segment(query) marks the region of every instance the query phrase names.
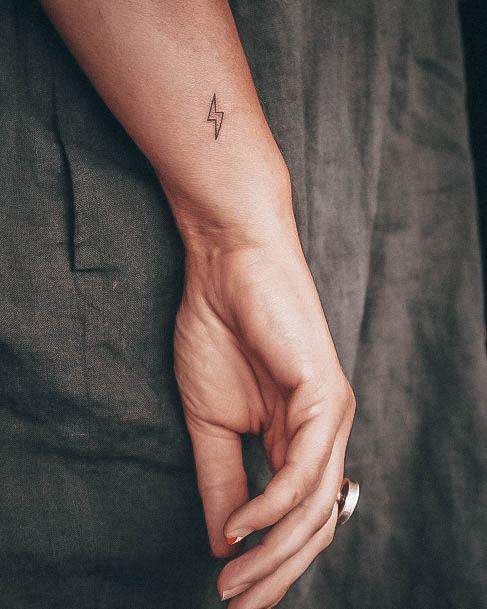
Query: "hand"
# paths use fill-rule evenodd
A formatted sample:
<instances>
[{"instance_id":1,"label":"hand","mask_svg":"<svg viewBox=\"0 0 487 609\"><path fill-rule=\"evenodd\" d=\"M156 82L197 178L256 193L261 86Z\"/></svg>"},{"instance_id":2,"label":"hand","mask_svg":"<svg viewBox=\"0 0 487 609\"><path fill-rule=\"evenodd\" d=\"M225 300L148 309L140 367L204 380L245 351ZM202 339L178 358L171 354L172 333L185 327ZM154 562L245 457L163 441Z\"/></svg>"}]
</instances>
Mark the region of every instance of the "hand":
<instances>
[{"instance_id":1,"label":"hand","mask_svg":"<svg viewBox=\"0 0 487 609\"><path fill-rule=\"evenodd\" d=\"M216 556L231 556L235 549L226 542L264 528L272 526L260 544L227 563L218 577L218 592L231 600L229 609L262 609L275 605L320 552L330 544L334 535L337 515L336 498L342 481L345 452L355 409L354 394L341 369L314 284L299 245L285 243L241 248L199 257L187 255L185 290L176 323L175 344L175 370L184 405L184 412L194 451L199 489L202 499L212 553ZM240 437L242 433L262 434L267 457L274 474L264 493L249 502L246 475L243 467Z\"/></svg>"}]
</instances>

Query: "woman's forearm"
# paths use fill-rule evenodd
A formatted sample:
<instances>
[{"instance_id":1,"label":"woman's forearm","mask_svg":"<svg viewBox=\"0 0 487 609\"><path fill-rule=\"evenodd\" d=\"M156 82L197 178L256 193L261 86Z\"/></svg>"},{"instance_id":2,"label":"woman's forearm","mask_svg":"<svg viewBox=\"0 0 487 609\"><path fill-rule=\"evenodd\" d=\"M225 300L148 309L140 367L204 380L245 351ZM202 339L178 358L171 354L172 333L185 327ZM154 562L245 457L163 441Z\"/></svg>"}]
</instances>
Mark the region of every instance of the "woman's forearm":
<instances>
[{"instance_id":1,"label":"woman's forearm","mask_svg":"<svg viewBox=\"0 0 487 609\"><path fill-rule=\"evenodd\" d=\"M188 249L209 248L271 239L278 232L294 238L295 234L287 169L264 117L228 3L224 0L189 1L113 0L43 0L43 6L78 60L108 105L153 165L166 191L185 244Z\"/></svg>"}]
</instances>

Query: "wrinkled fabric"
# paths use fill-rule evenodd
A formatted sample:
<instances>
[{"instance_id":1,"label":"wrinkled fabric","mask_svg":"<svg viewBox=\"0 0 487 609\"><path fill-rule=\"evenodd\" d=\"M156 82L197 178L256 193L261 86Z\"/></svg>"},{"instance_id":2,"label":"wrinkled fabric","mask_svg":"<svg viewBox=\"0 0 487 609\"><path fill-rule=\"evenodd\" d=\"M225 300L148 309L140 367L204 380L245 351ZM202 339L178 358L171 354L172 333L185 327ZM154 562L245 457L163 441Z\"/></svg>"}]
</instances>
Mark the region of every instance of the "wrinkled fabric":
<instances>
[{"instance_id":1,"label":"wrinkled fabric","mask_svg":"<svg viewBox=\"0 0 487 609\"><path fill-rule=\"evenodd\" d=\"M281 609L479 609L487 596L486 574L487 372L477 221L465 116L463 67L456 7L452 0L343 0L234 0L231 4L267 118L289 166L293 181L295 211L303 247L318 288L343 366L357 394L358 410L347 459L347 473L363 485L357 513L278 605ZM7 609L212 609L222 606L214 584L224 561L209 557L201 503L197 492L192 453L172 368L172 334L183 281L184 252L167 202L149 164L104 105L34 1L4 0L0 9L0 607ZM245 456L253 494L262 491L270 476L258 439L245 437Z\"/></svg>"}]
</instances>

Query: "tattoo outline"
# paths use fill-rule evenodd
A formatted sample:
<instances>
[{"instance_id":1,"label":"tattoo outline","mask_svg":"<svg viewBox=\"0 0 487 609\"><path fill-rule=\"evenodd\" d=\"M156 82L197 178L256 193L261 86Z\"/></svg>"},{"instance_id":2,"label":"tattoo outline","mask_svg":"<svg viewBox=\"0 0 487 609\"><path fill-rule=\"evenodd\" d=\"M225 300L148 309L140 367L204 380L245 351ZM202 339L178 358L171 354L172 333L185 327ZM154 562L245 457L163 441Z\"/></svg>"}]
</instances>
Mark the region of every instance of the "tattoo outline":
<instances>
[{"instance_id":1,"label":"tattoo outline","mask_svg":"<svg viewBox=\"0 0 487 609\"><path fill-rule=\"evenodd\" d=\"M215 140L217 139L220 132L223 120L224 112L216 110L216 93L214 93L211 103L209 113L207 119L208 122L214 122L215 132Z\"/></svg>"}]
</instances>

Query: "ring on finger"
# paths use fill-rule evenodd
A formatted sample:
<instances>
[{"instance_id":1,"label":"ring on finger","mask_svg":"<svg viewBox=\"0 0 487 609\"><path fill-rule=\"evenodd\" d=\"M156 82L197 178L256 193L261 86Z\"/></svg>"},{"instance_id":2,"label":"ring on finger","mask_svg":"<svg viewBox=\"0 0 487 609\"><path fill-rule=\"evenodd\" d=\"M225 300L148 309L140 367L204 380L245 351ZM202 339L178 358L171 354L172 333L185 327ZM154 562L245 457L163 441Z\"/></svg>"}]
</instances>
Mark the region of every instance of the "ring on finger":
<instances>
[{"instance_id":1,"label":"ring on finger","mask_svg":"<svg viewBox=\"0 0 487 609\"><path fill-rule=\"evenodd\" d=\"M337 495L338 512L337 523L343 525L350 519L358 503L360 492L359 483L345 478L342 483L340 490Z\"/></svg>"}]
</instances>

